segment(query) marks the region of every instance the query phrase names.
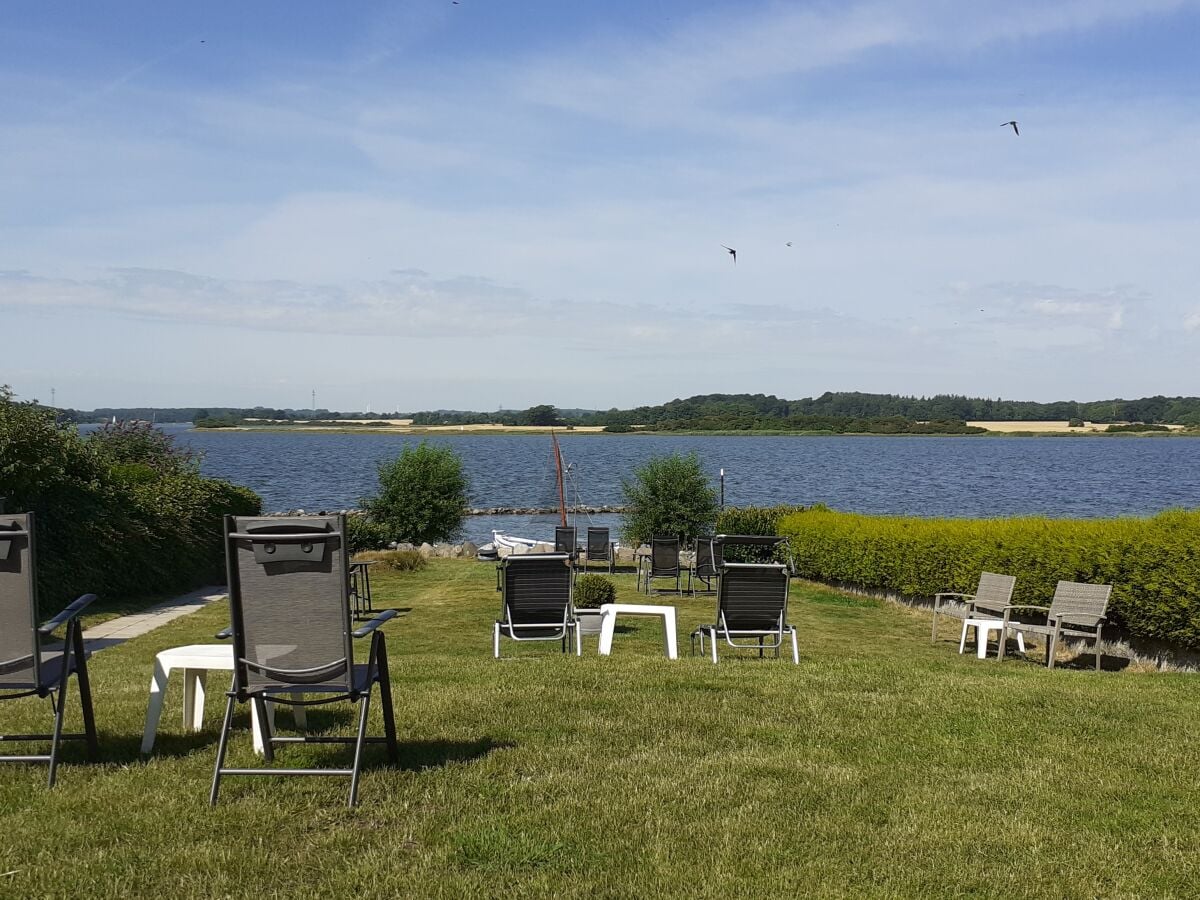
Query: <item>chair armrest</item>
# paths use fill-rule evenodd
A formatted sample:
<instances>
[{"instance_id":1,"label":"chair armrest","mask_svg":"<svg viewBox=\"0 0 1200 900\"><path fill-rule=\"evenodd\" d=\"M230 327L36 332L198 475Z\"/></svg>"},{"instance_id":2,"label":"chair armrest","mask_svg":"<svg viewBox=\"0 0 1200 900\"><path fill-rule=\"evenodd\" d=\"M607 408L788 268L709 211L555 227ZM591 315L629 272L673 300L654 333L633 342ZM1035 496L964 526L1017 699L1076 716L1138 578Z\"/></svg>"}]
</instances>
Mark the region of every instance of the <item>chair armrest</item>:
<instances>
[{"instance_id":1,"label":"chair armrest","mask_svg":"<svg viewBox=\"0 0 1200 900\"><path fill-rule=\"evenodd\" d=\"M1008 605L1002 608L1002 612L1015 609L1035 609L1049 612L1050 607L1030 604L1014 604L1012 605Z\"/></svg>"},{"instance_id":2,"label":"chair armrest","mask_svg":"<svg viewBox=\"0 0 1200 900\"><path fill-rule=\"evenodd\" d=\"M232 626L230 626L215 634L214 638L218 640L227 640L231 639L233 633Z\"/></svg>"},{"instance_id":3,"label":"chair armrest","mask_svg":"<svg viewBox=\"0 0 1200 900\"><path fill-rule=\"evenodd\" d=\"M975 595L955 592L939 592L934 595L935 599L951 597L963 599L974 599Z\"/></svg>"},{"instance_id":4,"label":"chair armrest","mask_svg":"<svg viewBox=\"0 0 1200 900\"><path fill-rule=\"evenodd\" d=\"M388 609L382 611L372 619L353 632L352 635L356 639L364 637L372 633L382 625L397 615L396 609Z\"/></svg>"},{"instance_id":5,"label":"chair armrest","mask_svg":"<svg viewBox=\"0 0 1200 900\"><path fill-rule=\"evenodd\" d=\"M48 636L60 627L79 616L85 608L97 599L96 594L85 594L78 598L55 617L39 627L38 632L40 636Z\"/></svg>"}]
</instances>

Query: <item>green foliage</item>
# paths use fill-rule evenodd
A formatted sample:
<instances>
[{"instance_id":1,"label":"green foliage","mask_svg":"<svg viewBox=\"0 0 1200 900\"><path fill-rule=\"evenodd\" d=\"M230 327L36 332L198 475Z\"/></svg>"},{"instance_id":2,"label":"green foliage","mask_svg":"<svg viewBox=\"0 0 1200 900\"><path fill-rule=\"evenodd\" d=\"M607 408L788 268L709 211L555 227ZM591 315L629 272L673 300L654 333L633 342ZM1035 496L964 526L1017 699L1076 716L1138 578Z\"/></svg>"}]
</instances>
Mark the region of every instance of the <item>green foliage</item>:
<instances>
[{"instance_id":1,"label":"green foliage","mask_svg":"<svg viewBox=\"0 0 1200 900\"><path fill-rule=\"evenodd\" d=\"M1113 584L1108 617L1131 636L1158 639L1197 649L1200 643L1200 511L1168 511L1149 518L1058 520L1037 517L981 520L929 519L857 515L815 508L782 517L779 532L790 539L799 576L810 579L926 597L940 591L972 592L982 570L1017 576L1014 602L1047 605L1059 580Z\"/></svg>"},{"instance_id":2,"label":"green foliage","mask_svg":"<svg viewBox=\"0 0 1200 900\"><path fill-rule=\"evenodd\" d=\"M616 423L618 424L609 424L604 426L603 431L609 433L628 433L633 430L628 425Z\"/></svg>"},{"instance_id":3,"label":"green foliage","mask_svg":"<svg viewBox=\"0 0 1200 900\"><path fill-rule=\"evenodd\" d=\"M384 549L395 539L387 526L374 521L365 514L351 514L346 516L347 541L351 553L357 553Z\"/></svg>"},{"instance_id":4,"label":"green foliage","mask_svg":"<svg viewBox=\"0 0 1200 900\"><path fill-rule=\"evenodd\" d=\"M1068 422L1068 428L1081 428L1085 426L1085 421L1077 417L1072 417Z\"/></svg>"},{"instance_id":5,"label":"green foliage","mask_svg":"<svg viewBox=\"0 0 1200 900\"><path fill-rule=\"evenodd\" d=\"M1112 424L1107 426L1106 433L1133 433L1156 432L1168 432L1171 430L1165 425L1138 423L1118 424Z\"/></svg>"},{"instance_id":6,"label":"green foliage","mask_svg":"<svg viewBox=\"0 0 1200 900\"><path fill-rule=\"evenodd\" d=\"M83 440L73 426L56 426L53 414L31 403L15 402L10 391L0 388L0 495L8 496L8 511L34 511L37 523L39 594L44 611L56 611L82 593L93 592L109 602L223 581L225 559L220 518L225 514L253 515L260 511L259 497L248 490L223 481L199 477L195 458L141 426L118 426Z\"/></svg>"},{"instance_id":7,"label":"green foliage","mask_svg":"<svg viewBox=\"0 0 1200 900\"><path fill-rule=\"evenodd\" d=\"M623 533L626 539L635 544L645 542L655 535L677 536L685 543L697 536L711 533L718 514L718 497L704 473L698 456L693 453L688 455L673 454L653 456L635 470L633 479L621 479L627 509L623 521Z\"/></svg>"},{"instance_id":8,"label":"green foliage","mask_svg":"<svg viewBox=\"0 0 1200 900\"><path fill-rule=\"evenodd\" d=\"M450 540L462 525L468 502L468 481L460 458L451 447L431 445L423 441L418 445L405 447L398 458L379 465L380 494L376 498L364 499L363 505L371 519L387 529L397 540L414 543Z\"/></svg>"},{"instance_id":9,"label":"green foliage","mask_svg":"<svg viewBox=\"0 0 1200 900\"><path fill-rule=\"evenodd\" d=\"M804 510L803 506L780 505L772 507L726 507L719 512L714 533L723 534L756 535L781 535L779 522L783 517ZM731 562L763 562L765 553L762 548L736 547L731 546L724 549L724 559ZM789 558L786 548L782 545L774 549L771 558L779 562L787 562Z\"/></svg>"},{"instance_id":10,"label":"green foliage","mask_svg":"<svg viewBox=\"0 0 1200 900\"><path fill-rule=\"evenodd\" d=\"M540 405L529 408L522 416L523 424L538 426L551 426L558 425L560 421L557 409L550 405Z\"/></svg>"},{"instance_id":11,"label":"green foliage","mask_svg":"<svg viewBox=\"0 0 1200 900\"><path fill-rule=\"evenodd\" d=\"M393 571L404 572L418 571L425 568L428 564L428 560L415 550L385 550L381 551L368 551L354 554L354 561L373 561L381 568Z\"/></svg>"},{"instance_id":12,"label":"green foliage","mask_svg":"<svg viewBox=\"0 0 1200 900\"><path fill-rule=\"evenodd\" d=\"M576 580L573 597L574 606L579 609L598 609L602 604L615 602L616 594L616 587L613 581L604 576L596 574L580 574Z\"/></svg>"}]
</instances>

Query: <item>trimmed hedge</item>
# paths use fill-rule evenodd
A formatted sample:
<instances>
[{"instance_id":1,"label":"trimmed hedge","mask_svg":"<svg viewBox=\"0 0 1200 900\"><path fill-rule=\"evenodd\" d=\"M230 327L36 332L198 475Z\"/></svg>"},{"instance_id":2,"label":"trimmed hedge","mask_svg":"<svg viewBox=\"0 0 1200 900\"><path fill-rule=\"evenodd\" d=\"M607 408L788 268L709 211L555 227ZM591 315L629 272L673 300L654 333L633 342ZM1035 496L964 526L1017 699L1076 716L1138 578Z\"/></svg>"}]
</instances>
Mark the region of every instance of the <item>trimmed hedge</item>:
<instances>
[{"instance_id":1,"label":"trimmed hedge","mask_svg":"<svg viewBox=\"0 0 1200 900\"><path fill-rule=\"evenodd\" d=\"M84 439L73 425L58 426L52 413L33 404L15 402L7 389L0 387L0 495L8 496L7 511L36 513L39 600L43 613L55 613L82 593L95 592L103 603L115 605L156 595L225 581L222 517L226 514L251 515L260 513L259 497L246 488L198 475L198 462L188 453L173 447L170 437L139 424L115 426Z\"/></svg>"},{"instance_id":2,"label":"trimmed hedge","mask_svg":"<svg viewBox=\"0 0 1200 900\"><path fill-rule=\"evenodd\" d=\"M1058 580L1113 584L1109 616L1127 635L1161 640L1192 648L1200 648L1200 511L1171 510L1148 518L1066 520L1037 517L977 520L868 516L815 508L781 517L778 532L790 538L798 575L814 580L896 592L910 597L930 597L938 591L973 592L982 570L1014 575L1017 579L1014 602L1048 605Z\"/></svg>"}]
</instances>

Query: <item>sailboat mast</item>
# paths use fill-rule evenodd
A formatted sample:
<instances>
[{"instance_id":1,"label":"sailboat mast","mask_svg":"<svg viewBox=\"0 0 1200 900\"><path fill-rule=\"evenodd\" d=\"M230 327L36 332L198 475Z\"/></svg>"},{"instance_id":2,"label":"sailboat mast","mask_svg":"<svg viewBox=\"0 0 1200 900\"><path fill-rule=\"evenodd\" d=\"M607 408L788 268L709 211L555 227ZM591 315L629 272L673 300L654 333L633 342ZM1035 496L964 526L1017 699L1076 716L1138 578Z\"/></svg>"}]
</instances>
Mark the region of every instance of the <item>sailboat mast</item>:
<instances>
[{"instance_id":1,"label":"sailboat mast","mask_svg":"<svg viewBox=\"0 0 1200 900\"><path fill-rule=\"evenodd\" d=\"M564 479L561 453L556 435L552 430L551 434L556 472L557 486L560 510L560 522L563 527L567 527L567 514L565 501L564 484Z\"/></svg>"}]
</instances>

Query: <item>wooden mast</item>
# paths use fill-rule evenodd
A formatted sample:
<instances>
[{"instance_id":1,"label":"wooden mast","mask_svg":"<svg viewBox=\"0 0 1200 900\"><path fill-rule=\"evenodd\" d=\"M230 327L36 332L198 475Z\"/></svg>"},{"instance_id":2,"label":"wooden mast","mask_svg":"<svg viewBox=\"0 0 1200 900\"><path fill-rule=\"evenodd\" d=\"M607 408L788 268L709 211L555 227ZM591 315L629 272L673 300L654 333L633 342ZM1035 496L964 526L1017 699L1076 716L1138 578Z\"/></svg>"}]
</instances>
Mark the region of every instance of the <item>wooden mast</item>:
<instances>
[{"instance_id":1,"label":"wooden mast","mask_svg":"<svg viewBox=\"0 0 1200 900\"><path fill-rule=\"evenodd\" d=\"M560 513L560 522L563 527L567 527L567 514L565 501L564 484L564 478L561 453L556 435L552 430L552 445L556 469L557 485Z\"/></svg>"}]
</instances>

